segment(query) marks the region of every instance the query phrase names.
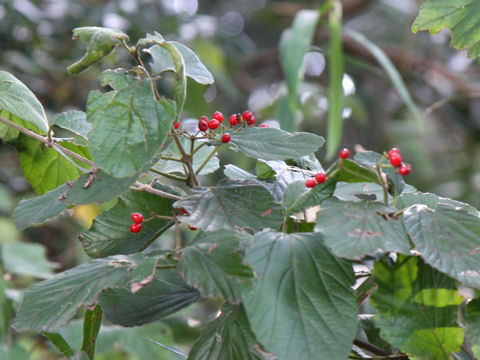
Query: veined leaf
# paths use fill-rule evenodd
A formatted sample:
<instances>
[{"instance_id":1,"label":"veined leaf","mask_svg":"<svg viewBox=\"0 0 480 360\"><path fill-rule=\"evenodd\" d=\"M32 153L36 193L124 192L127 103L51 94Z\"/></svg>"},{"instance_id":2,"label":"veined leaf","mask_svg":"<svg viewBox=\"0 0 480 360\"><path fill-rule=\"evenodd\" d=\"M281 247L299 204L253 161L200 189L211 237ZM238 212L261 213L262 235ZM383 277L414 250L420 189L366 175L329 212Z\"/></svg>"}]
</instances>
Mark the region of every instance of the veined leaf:
<instances>
[{"instance_id":1,"label":"veined leaf","mask_svg":"<svg viewBox=\"0 0 480 360\"><path fill-rule=\"evenodd\" d=\"M382 336L394 346L418 358L436 360L448 360L452 352L459 351L463 342L464 330L457 325L457 317L458 305L462 302L455 285L455 281L427 265L419 257L410 257L400 256L395 265L390 265L385 261L376 262L374 268L374 279L378 285L378 289L372 294L371 301L379 313L374 319L376 324L381 330Z\"/></svg>"},{"instance_id":2,"label":"veined leaf","mask_svg":"<svg viewBox=\"0 0 480 360\"><path fill-rule=\"evenodd\" d=\"M120 43L119 41L123 39L128 39L128 36L124 33L118 30L100 27L81 27L73 29L73 40L80 38L83 42L88 43L87 50L84 56L79 60L67 68L68 72L73 75L76 75L83 71L112 52Z\"/></svg>"},{"instance_id":3,"label":"veined leaf","mask_svg":"<svg viewBox=\"0 0 480 360\"><path fill-rule=\"evenodd\" d=\"M253 269L258 276L258 280L255 285L243 287L242 296L245 309L252 329L260 343L269 351L275 354L279 360L302 359L319 359L319 354L326 359L347 359L357 328L357 303L351 286L355 282L351 264L332 255L324 245L317 234L309 233L285 234L272 231L262 231L254 236L251 247L246 250L245 262L253 265Z\"/></svg>"},{"instance_id":4,"label":"veined leaf","mask_svg":"<svg viewBox=\"0 0 480 360\"><path fill-rule=\"evenodd\" d=\"M105 93L94 91L90 93L87 105L87 119L92 125L92 129L89 134L89 150L98 167L113 176L119 178L132 176L142 170L146 164L152 160L165 140L175 114L171 103L164 99L160 102L155 101L150 82L146 79L138 79L123 70L107 70L101 74L102 85L110 85L115 90Z\"/></svg>"}]
</instances>

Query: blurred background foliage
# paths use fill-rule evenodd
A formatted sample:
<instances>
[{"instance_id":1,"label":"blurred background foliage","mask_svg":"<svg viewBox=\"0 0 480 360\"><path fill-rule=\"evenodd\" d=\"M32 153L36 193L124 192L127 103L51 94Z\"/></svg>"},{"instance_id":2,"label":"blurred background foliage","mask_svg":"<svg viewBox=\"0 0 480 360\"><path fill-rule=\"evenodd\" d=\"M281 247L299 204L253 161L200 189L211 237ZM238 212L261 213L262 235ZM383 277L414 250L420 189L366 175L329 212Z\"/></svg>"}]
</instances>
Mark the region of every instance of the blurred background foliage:
<instances>
[{"instance_id":1,"label":"blurred background foliage","mask_svg":"<svg viewBox=\"0 0 480 360\"><path fill-rule=\"evenodd\" d=\"M285 114L285 98L287 91L279 47L283 32L290 27L298 10L319 8L319 1L209 0L0 0L0 68L14 74L34 92L52 117L54 113L74 109L84 110L88 92L99 87L97 76L105 68L119 66L130 61L125 53L120 52L76 77L69 76L65 68L83 55L84 45L71 40L73 28L81 26L101 26L117 28L127 33L133 43L147 32L158 31L169 40L176 40L191 47L214 75L217 83L209 88L190 82L183 121L219 110L228 115L249 108L260 122L266 121L273 125ZM470 60L464 51L459 52L449 47L450 35L447 30L433 36L426 33L412 34L411 26L423 1L407 0L343 0L343 28L357 31L379 47L400 73L420 114L421 127L389 76L366 47L360 45L344 32L342 36L344 64L342 85L345 98L342 113L344 122L341 146L358 146L380 152L397 145L414 170L406 181L420 189L480 206L480 75L478 60ZM78 234L102 208L89 206L75 208L46 225L19 232L11 219L13 210L19 200L32 195L32 190L24 179L13 146L0 143L0 243L2 247L2 272L0 301L3 311L0 315L0 359L59 359L42 336L17 335L8 325L13 307L21 296L21 289L39 279L49 277L56 268L65 269L87 260L77 240ZM144 340L148 337L186 351L204 324L216 315L209 310L215 307L206 302L191 308L146 330L105 327L100 338L99 350L103 359L159 359L173 357L169 352ZM313 35L313 44L304 58L302 69L303 80L298 84L298 106L291 118L293 128L326 136L329 102L329 36L328 17L321 16ZM235 153L225 153L222 160L253 169L255 164ZM75 321L64 330L65 337L73 342L80 328ZM326 156L323 149L318 155L321 161Z\"/></svg>"}]
</instances>

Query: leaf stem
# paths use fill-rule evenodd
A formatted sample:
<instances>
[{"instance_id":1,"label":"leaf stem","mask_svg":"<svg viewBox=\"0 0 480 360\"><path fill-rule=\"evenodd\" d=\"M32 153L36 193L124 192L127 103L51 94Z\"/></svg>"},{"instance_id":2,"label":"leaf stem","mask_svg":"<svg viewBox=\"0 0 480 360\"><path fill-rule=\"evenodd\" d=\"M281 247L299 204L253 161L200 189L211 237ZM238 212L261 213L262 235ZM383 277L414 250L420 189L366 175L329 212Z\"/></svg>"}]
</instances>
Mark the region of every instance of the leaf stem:
<instances>
[{"instance_id":1,"label":"leaf stem","mask_svg":"<svg viewBox=\"0 0 480 360\"><path fill-rule=\"evenodd\" d=\"M160 155L159 158L160 159L168 161L182 162L182 160L174 157L164 156Z\"/></svg>"},{"instance_id":2,"label":"leaf stem","mask_svg":"<svg viewBox=\"0 0 480 360\"><path fill-rule=\"evenodd\" d=\"M220 147L221 146L216 146L202 163L197 169L195 174L198 175L201 171L207 164L212 157L213 157Z\"/></svg>"},{"instance_id":3,"label":"leaf stem","mask_svg":"<svg viewBox=\"0 0 480 360\"><path fill-rule=\"evenodd\" d=\"M152 167L150 170L151 171L155 173L165 177L173 180L185 182L187 179L187 178L163 172L159 170Z\"/></svg>"},{"instance_id":4,"label":"leaf stem","mask_svg":"<svg viewBox=\"0 0 480 360\"><path fill-rule=\"evenodd\" d=\"M153 188L151 185L147 184L143 184L139 182L135 182L129 189L135 191L145 192L176 201L181 199L181 197L158 189Z\"/></svg>"}]
</instances>

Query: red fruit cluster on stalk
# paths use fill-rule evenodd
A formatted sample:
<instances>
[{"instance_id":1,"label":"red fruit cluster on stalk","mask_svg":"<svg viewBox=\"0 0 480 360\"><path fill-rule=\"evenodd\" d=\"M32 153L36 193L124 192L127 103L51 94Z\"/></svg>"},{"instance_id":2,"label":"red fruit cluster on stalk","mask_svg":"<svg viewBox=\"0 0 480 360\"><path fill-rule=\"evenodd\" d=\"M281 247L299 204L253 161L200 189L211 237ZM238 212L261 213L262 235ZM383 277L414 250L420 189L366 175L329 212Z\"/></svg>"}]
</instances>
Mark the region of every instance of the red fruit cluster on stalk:
<instances>
[{"instance_id":1,"label":"red fruit cluster on stalk","mask_svg":"<svg viewBox=\"0 0 480 360\"><path fill-rule=\"evenodd\" d=\"M327 179L327 175L323 172L320 172L315 175L314 179L307 179L305 182L305 186L311 188L315 187L318 184L324 183Z\"/></svg>"},{"instance_id":2,"label":"red fruit cluster on stalk","mask_svg":"<svg viewBox=\"0 0 480 360\"><path fill-rule=\"evenodd\" d=\"M141 231L143 222L144 220L143 215L140 213L136 212L131 214L131 218L134 223L130 227L130 232L135 233L137 233Z\"/></svg>"},{"instance_id":3,"label":"red fruit cluster on stalk","mask_svg":"<svg viewBox=\"0 0 480 360\"><path fill-rule=\"evenodd\" d=\"M229 120L229 122L231 126L235 126L239 124L241 122L245 122L249 125L253 125L255 122L255 118L252 112L248 110L246 110L241 114L239 113L230 115Z\"/></svg>"},{"instance_id":4,"label":"red fruit cluster on stalk","mask_svg":"<svg viewBox=\"0 0 480 360\"><path fill-rule=\"evenodd\" d=\"M404 163L402 157L398 148L393 148L388 152L388 156L391 164L392 165L398 168L398 173L403 176L408 175L411 171L411 166L408 164Z\"/></svg>"}]
</instances>

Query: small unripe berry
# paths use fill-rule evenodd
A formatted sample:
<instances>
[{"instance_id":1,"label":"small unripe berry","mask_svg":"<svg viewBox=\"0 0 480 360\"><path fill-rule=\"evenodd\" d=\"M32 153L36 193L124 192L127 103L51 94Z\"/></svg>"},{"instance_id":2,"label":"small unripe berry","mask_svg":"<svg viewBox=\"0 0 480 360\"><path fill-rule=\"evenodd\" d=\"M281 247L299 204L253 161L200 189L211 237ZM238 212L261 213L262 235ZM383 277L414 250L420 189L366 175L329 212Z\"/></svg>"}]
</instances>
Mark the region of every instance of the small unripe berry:
<instances>
[{"instance_id":1,"label":"small unripe berry","mask_svg":"<svg viewBox=\"0 0 480 360\"><path fill-rule=\"evenodd\" d=\"M390 162L391 164L396 167L400 166L402 163L402 158L400 154L398 153L393 153L389 156Z\"/></svg>"},{"instance_id":2,"label":"small unripe berry","mask_svg":"<svg viewBox=\"0 0 480 360\"><path fill-rule=\"evenodd\" d=\"M177 129L180 127L180 122L178 121L174 124L174 128Z\"/></svg>"},{"instance_id":3,"label":"small unripe berry","mask_svg":"<svg viewBox=\"0 0 480 360\"><path fill-rule=\"evenodd\" d=\"M316 185L316 181L313 179L307 179L305 182L305 186L309 188L312 188Z\"/></svg>"},{"instance_id":4,"label":"small unripe berry","mask_svg":"<svg viewBox=\"0 0 480 360\"><path fill-rule=\"evenodd\" d=\"M404 176L408 175L411 171L411 166L403 163L398 169L398 173L403 176Z\"/></svg>"},{"instance_id":5,"label":"small unripe berry","mask_svg":"<svg viewBox=\"0 0 480 360\"><path fill-rule=\"evenodd\" d=\"M230 125L234 126L238 124L238 116L239 118L238 114L233 114L229 117L229 121Z\"/></svg>"},{"instance_id":6,"label":"small unripe berry","mask_svg":"<svg viewBox=\"0 0 480 360\"><path fill-rule=\"evenodd\" d=\"M315 175L315 179L317 183L324 183L326 181L326 177L327 178L325 173L321 172L322 173L318 173Z\"/></svg>"},{"instance_id":7,"label":"small unripe berry","mask_svg":"<svg viewBox=\"0 0 480 360\"><path fill-rule=\"evenodd\" d=\"M252 112L247 110L243 112L242 117L248 124L248 122L253 116Z\"/></svg>"},{"instance_id":8,"label":"small unripe berry","mask_svg":"<svg viewBox=\"0 0 480 360\"><path fill-rule=\"evenodd\" d=\"M223 122L224 118L224 116L221 112L217 111L213 114L212 118L220 122Z\"/></svg>"},{"instance_id":9,"label":"small unripe berry","mask_svg":"<svg viewBox=\"0 0 480 360\"><path fill-rule=\"evenodd\" d=\"M248 125L253 125L255 122L255 117L253 116L251 116L248 121L247 119L246 121Z\"/></svg>"},{"instance_id":10,"label":"small unripe berry","mask_svg":"<svg viewBox=\"0 0 480 360\"><path fill-rule=\"evenodd\" d=\"M140 224L134 223L136 224L132 224L130 228L130 232L135 233L137 233L141 231L142 227L142 225Z\"/></svg>"},{"instance_id":11,"label":"small unripe berry","mask_svg":"<svg viewBox=\"0 0 480 360\"><path fill-rule=\"evenodd\" d=\"M138 224L142 223L144 219L142 214L140 213L132 213L131 216L132 221L136 224Z\"/></svg>"},{"instance_id":12,"label":"small unripe berry","mask_svg":"<svg viewBox=\"0 0 480 360\"><path fill-rule=\"evenodd\" d=\"M213 119L208 122L208 128L212 129L213 130L218 128L220 124L219 120Z\"/></svg>"},{"instance_id":13,"label":"small unripe berry","mask_svg":"<svg viewBox=\"0 0 480 360\"><path fill-rule=\"evenodd\" d=\"M198 128L203 132L207 131L208 129L208 122L205 120L200 120L198 124Z\"/></svg>"},{"instance_id":14,"label":"small unripe berry","mask_svg":"<svg viewBox=\"0 0 480 360\"><path fill-rule=\"evenodd\" d=\"M346 148L345 148L340 151L339 156L343 159L347 159L349 157L350 153L348 149Z\"/></svg>"},{"instance_id":15,"label":"small unripe berry","mask_svg":"<svg viewBox=\"0 0 480 360\"><path fill-rule=\"evenodd\" d=\"M231 139L231 138L230 134L226 133L224 134L223 134L221 139L222 143L228 143Z\"/></svg>"}]
</instances>

